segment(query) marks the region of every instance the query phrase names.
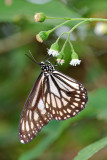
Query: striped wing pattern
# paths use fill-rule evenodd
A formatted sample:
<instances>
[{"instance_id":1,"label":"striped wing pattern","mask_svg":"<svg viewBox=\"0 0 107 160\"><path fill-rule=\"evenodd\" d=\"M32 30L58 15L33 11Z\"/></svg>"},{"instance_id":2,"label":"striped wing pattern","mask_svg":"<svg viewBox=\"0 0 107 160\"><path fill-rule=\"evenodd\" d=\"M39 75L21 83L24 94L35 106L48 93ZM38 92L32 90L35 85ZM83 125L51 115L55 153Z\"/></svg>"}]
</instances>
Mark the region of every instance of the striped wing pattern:
<instances>
[{"instance_id":1,"label":"striped wing pattern","mask_svg":"<svg viewBox=\"0 0 107 160\"><path fill-rule=\"evenodd\" d=\"M72 117L76 116L80 111L84 109L85 106L88 99L87 94L87 92L83 85L77 81L57 71L54 71L53 74L47 77L45 77L43 85L44 91L43 93L44 97L43 95L44 104L45 102L47 112L50 113L55 120L65 120Z\"/></svg>"},{"instance_id":2,"label":"striped wing pattern","mask_svg":"<svg viewBox=\"0 0 107 160\"><path fill-rule=\"evenodd\" d=\"M19 130L19 138L21 143L27 143L33 140L34 138L39 132L51 119L60 120L65 120L71 117L73 117L77 115L85 106L88 99L87 96L87 92L83 85L77 81L57 71L53 71L51 74L42 72L37 80L34 85L27 99L20 119Z\"/></svg>"},{"instance_id":3,"label":"striped wing pattern","mask_svg":"<svg viewBox=\"0 0 107 160\"><path fill-rule=\"evenodd\" d=\"M19 126L19 139L21 143L27 143L33 140L34 138L42 128L44 126L52 119L50 114L47 114L43 100L42 89L43 87L42 83L44 76L43 72L39 77L38 79L34 85L31 91L25 104L24 109L21 116Z\"/></svg>"}]
</instances>

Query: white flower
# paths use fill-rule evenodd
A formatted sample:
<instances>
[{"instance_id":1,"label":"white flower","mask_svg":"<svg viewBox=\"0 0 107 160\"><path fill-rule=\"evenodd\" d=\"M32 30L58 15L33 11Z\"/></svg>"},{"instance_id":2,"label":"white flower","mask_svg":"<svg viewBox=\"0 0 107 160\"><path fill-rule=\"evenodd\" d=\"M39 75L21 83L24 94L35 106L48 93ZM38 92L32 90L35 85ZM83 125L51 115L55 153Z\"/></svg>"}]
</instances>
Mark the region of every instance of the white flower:
<instances>
[{"instance_id":1,"label":"white flower","mask_svg":"<svg viewBox=\"0 0 107 160\"><path fill-rule=\"evenodd\" d=\"M54 56L52 57L57 57L59 54L59 52L55 50L52 49L48 49L48 54Z\"/></svg>"},{"instance_id":2,"label":"white flower","mask_svg":"<svg viewBox=\"0 0 107 160\"><path fill-rule=\"evenodd\" d=\"M57 61L56 59L57 63L62 65L64 63L64 59L57 59Z\"/></svg>"},{"instance_id":3,"label":"white flower","mask_svg":"<svg viewBox=\"0 0 107 160\"><path fill-rule=\"evenodd\" d=\"M70 61L70 65L74 66L79 65L80 65L81 61L82 60L77 59L73 59Z\"/></svg>"}]
</instances>

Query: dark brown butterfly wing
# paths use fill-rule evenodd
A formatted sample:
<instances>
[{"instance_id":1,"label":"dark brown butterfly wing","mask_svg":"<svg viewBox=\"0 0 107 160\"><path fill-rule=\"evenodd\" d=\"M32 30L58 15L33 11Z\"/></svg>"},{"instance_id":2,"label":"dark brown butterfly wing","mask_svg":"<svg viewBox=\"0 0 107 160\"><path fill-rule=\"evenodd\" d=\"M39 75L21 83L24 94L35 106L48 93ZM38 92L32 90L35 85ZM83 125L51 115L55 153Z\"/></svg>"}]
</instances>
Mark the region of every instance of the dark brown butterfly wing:
<instances>
[{"instance_id":1,"label":"dark brown butterfly wing","mask_svg":"<svg viewBox=\"0 0 107 160\"><path fill-rule=\"evenodd\" d=\"M23 110L20 121L19 126L19 138L21 143L27 143L33 140L34 138L43 127L44 126L51 120L51 115L46 113L45 105L43 101L43 94L42 96L43 91L42 90L44 75L42 72L39 77L35 83L28 97Z\"/></svg>"},{"instance_id":2,"label":"dark brown butterfly wing","mask_svg":"<svg viewBox=\"0 0 107 160\"><path fill-rule=\"evenodd\" d=\"M81 110L83 110L86 104L88 99L87 94L87 92L83 85L79 82L57 71L54 71L52 74L44 78L43 87L43 99L46 106L46 109L48 113L50 113L55 120L65 120L72 117L76 116Z\"/></svg>"},{"instance_id":3,"label":"dark brown butterfly wing","mask_svg":"<svg viewBox=\"0 0 107 160\"><path fill-rule=\"evenodd\" d=\"M42 72L37 80L34 85L28 97L23 110L20 121L19 128L19 138L21 143L27 143L33 140L34 138L45 125L53 118L56 120L65 120L71 117L75 116L82 110L83 110L86 104L88 99L86 90L82 84L75 80L57 71L53 71L52 75L51 73L45 74Z\"/></svg>"}]
</instances>

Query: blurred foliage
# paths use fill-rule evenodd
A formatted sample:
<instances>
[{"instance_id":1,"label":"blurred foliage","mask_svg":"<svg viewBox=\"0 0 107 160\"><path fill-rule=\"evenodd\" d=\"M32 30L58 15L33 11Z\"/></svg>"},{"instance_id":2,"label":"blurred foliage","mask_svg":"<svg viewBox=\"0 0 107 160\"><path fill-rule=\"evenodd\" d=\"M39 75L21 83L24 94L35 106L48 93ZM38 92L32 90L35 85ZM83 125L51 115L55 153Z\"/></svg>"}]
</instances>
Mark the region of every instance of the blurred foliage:
<instances>
[{"instance_id":1,"label":"blurred foliage","mask_svg":"<svg viewBox=\"0 0 107 160\"><path fill-rule=\"evenodd\" d=\"M107 147L103 148L100 152L94 153L104 147L103 140L107 145L107 138L102 139L107 136L107 79L107 35L97 35L94 31L96 22L89 23L81 26L76 29L71 36L73 45L82 62L80 66L74 67L69 66L70 56L70 49L67 45L65 52L66 54L65 59L66 63L57 69L78 80L84 84L88 91L89 99L86 107L77 117L64 121L59 122L55 121L51 121L38 135L32 142L24 145L19 143L18 136L18 125L22 109L25 101L33 84L41 71L40 66L36 65L25 56L25 53L29 54L30 49L37 61L45 61L45 57L47 54L47 50L57 37L58 32L51 35L47 41L41 44L35 41L35 35L42 30L48 30L61 22L58 20L47 20L43 23L35 24L33 18L35 12L45 12L46 15L60 17L98 17L107 18L107 0L96 0L90 1L80 0L52 0L46 3L40 0L41 4L37 4L37 0L33 4L34 0L2 0L0 3L0 159L5 160L9 159L10 160L18 159L22 160L45 159L54 160L52 159L61 160L73 160L76 155L78 156L82 154L83 156L88 155L87 152L93 150L89 155L91 160L107 160ZM60 49L64 41L64 36L60 41ZM97 150L94 152L93 149L94 145L98 146ZM75 23L71 23L64 28L73 26L76 22ZM51 61L55 64L55 58Z\"/></svg>"},{"instance_id":2,"label":"blurred foliage","mask_svg":"<svg viewBox=\"0 0 107 160\"><path fill-rule=\"evenodd\" d=\"M107 137L104 138L88 146L79 152L79 154L73 159L76 160L84 160L82 159L87 160L88 159L94 154L104 147L107 146Z\"/></svg>"}]
</instances>

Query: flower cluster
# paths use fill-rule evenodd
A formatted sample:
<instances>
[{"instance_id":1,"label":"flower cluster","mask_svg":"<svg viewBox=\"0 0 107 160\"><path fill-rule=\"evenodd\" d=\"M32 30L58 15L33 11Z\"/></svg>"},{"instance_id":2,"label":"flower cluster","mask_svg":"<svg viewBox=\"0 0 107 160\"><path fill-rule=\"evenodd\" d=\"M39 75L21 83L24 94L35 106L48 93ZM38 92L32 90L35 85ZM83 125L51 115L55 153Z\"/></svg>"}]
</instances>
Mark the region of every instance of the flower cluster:
<instances>
[{"instance_id":1,"label":"flower cluster","mask_svg":"<svg viewBox=\"0 0 107 160\"><path fill-rule=\"evenodd\" d=\"M48 50L48 55L52 55L53 57L57 57L56 62L57 60L57 63L61 65L65 62L64 59L64 50L67 42L69 42L71 49L71 60L69 64L73 66L80 65L81 61L81 59L80 61L76 52L75 52L73 47L70 41L69 36L70 38L70 33L72 32L72 28L69 32L66 33L68 33L68 37L63 46L61 50L62 51L59 51L59 47L58 43L60 38L65 32L61 34L58 38L55 43L54 42ZM59 27L68 22L69 21L65 21L65 22L48 31L43 31L39 32L36 36L36 40L41 43L48 38L49 34ZM35 23L36 22L41 22L45 21L46 17L47 18L44 13L36 13L34 16Z\"/></svg>"},{"instance_id":2,"label":"flower cluster","mask_svg":"<svg viewBox=\"0 0 107 160\"><path fill-rule=\"evenodd\" d=\"M63 52L59 52L58 49L59 48L58 43L54 42L56 43L53 43L50 48L49 50L48 48L48 54L54 56L52 57L57 57L56 62L57 60L57 63L62 65L64 62L64 58L63 60L64 56L64 53ZM70 66L71 65L73 66L80 65L81 61L81 59L80 61L77 54L73 49L73 52L71 56Z\"/></svg>"}]
</instances>

